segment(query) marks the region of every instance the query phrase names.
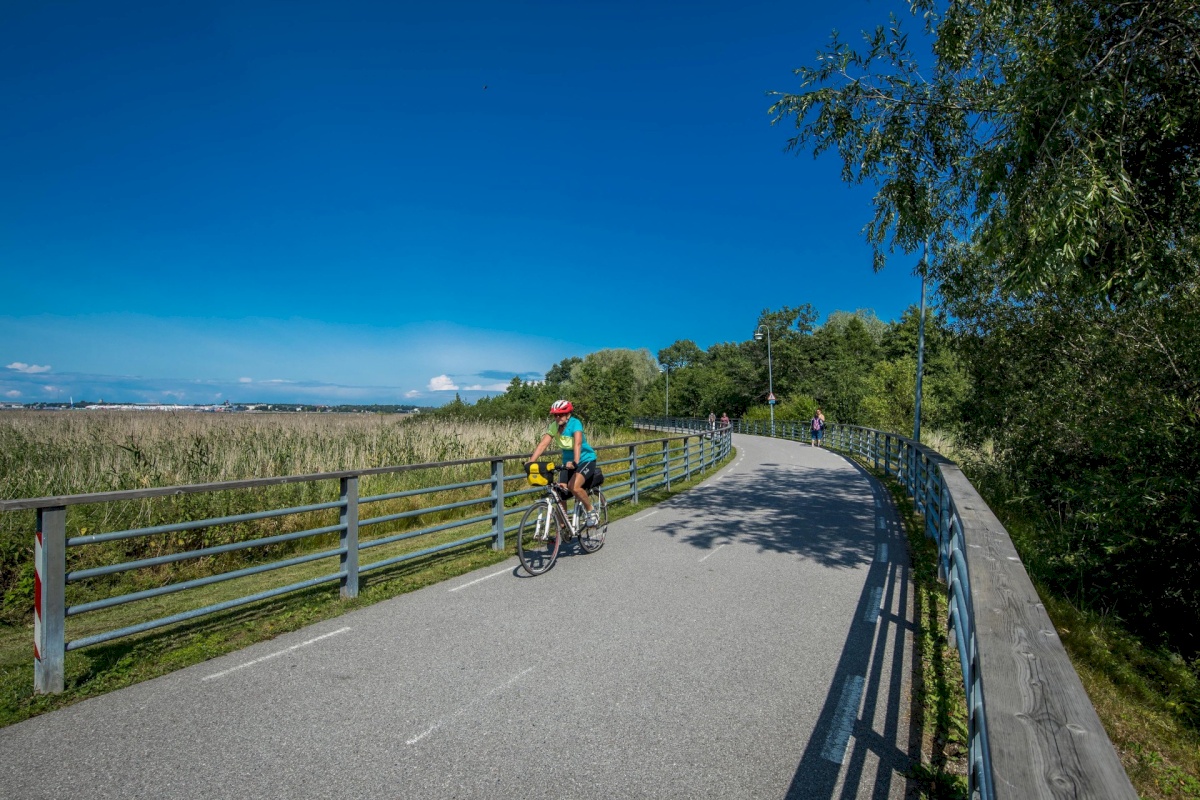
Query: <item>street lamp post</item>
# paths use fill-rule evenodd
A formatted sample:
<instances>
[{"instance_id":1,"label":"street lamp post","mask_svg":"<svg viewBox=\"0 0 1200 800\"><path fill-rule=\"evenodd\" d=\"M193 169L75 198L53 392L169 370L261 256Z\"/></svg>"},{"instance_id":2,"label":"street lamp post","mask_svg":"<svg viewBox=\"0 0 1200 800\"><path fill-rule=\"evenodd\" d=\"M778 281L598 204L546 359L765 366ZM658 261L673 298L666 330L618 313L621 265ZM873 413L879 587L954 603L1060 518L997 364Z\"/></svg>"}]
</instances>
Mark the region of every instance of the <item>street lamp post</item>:
<instances>
[{"instance_id":1,"label":"street lamp post","mask_svg":"<svg viewBox=\"0 0 1200 800\"><path fill-rule=\"evenodd\" d=\"M765 333L768 349L769 400L771 435L775 436L774 410L773 377L770 330L767 326L763 325L755 332L755 339L761 341Z\"/></svg>"},{"instance_id":2,"label":"street lamp post","mask_svg":"<svg viewBox=\"0 0 1200 800\"><path fill-rule=\"evenodd\" d=\"M660 365L660 370L664 372L666 379L665 404L665 417L669 420L669 364Z\"/></svg>"},{"instance_id":3,"label":"street lamp post","mask_svg":"<svg viewBox=\"0 0 1200 800\"><path fill-rule=\"evenodd\" d=\"M926 280L926 274L928 267L928 242L927 240L921 267L921 289L919 313L917 365L916 369L915 388L914 427L913 440L919 443L921 435L922 387L925 335Z\"/></svg>"}]
</instances>

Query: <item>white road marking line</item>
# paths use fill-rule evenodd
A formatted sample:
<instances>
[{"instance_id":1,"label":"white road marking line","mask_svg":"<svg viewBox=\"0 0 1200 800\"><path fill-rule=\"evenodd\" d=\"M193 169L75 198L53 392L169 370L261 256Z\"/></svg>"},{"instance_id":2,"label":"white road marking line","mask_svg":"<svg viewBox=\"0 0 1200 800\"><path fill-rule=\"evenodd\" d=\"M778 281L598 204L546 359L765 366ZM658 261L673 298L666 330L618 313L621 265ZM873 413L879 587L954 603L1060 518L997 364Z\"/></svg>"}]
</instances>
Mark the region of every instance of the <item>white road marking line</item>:
<instances>
[{"instance_id":1,"label":"white road marking line","mask_svg":"<svg viewBox=\"0 0 1200 800\"><path fill-rule=\"evenodd\" d=\"M470 582L448 590L450 592L455 592L491 578L501 575L511 573L512 569L506 569L475 580Z\"/></svg>"},{"instance_id":2,"label":"white road marking line","mask_svg":"<svg viewBox=\"0 0 1200 800\"><path fill-rule=\"evenodd\" d=\"M723 543L714 549L706 555L700 559L698 563L701 563L713 555L719 550L724 547L728 543Z\"/></svg>"},{"instance_id":3,"label":"white road marking line","mask_svg":"<svg viewBox=\"0 0 1200 800\"><path fill-rule=\"evenodd\" d=\"M863 621L869 624L875 624L880 613L884 590L883 587L876 587L872 592L869 605L864 614Z\"/></svg>"},{"instance_id":4,"label":"white road marking line","mask_svg":"<svg viewBox=\"0 0 1200 800\"><path fill-rule=\"evenodd\" d=\"M861 699L865 682L863 676L850 676L845 680L834 716L833 725L822 752L822 757L836 764L843 763L845 753Z\"/></svg>"},{"instance_id":5,"label":"white road marking line","mask_svg":"<svg viewBox=\"0 0 1200 800\"><path fill-rule=\"evenodd\" d=\"M877 556L876 560L885 564L888 560L888 547L887 543L880 543L878 546Z\"/></svg>"},{"instance_id":6,"label":"white road marking line","mask_svg":"<svg viewBox=\"0 0 1200 800\"><path fill-rule=\"evenodd\" d=\"M887 523L885 518L881 516L877 518L877 527L881 530L885 530L887 526Z\"/></svg>"},{"instance_id":7,"label":"white road marking line","mask_svg":"<svg viewBox=\"0 0 1200 800\"><path fill-rule=\"evenodd\" d=\"M487 699L498 692L508 687L535 668L530 667L514 676L503 684L496 687L471 701L450 715L439 720L423 732L405 742L411 746L418 742L441 727L445 724L461 715L480 702Z\"/></svg>"},{"instance_id":8,"label":"white road marking line","mask_svg":"<svg viewBox=\"0 0 1200 800\"><path fill-rule=\"evenodd\" d=\"M630 521L635 522L641 521L659 512L662 509L656 509Z\"/></svg>"},{"instance_id":9,"label":"white road marking line","mask_svg":"<svg viewBox=\"0 0 1200 800\"><path fill-rule=\"evenodd\" d=\"M351 626L342 628L322 635L290 647L284 650L264 656L217 673L203 677L202 682L222 677L234 672L266 661L328 638L352 630Z\"/></svg>"}]
</instances>

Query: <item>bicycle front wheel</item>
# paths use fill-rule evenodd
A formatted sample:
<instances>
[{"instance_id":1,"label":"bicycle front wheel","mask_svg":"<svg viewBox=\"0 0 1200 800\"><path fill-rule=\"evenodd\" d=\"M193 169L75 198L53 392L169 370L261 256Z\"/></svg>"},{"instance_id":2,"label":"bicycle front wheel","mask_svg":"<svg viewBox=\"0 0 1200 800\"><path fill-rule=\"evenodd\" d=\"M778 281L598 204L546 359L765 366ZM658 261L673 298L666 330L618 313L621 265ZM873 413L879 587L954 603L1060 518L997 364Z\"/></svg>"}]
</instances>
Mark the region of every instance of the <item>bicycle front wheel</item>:
<instances>
[{"instance_id":1,"label":"bicycle front wheel","mask_svg":"<svg viewBox=\"0 0 1200 800\"><path fill-rule=\"evenodd\" d=\"M590 499L600 521L594 526L586 526L581 530L579 542L581 548L588 553L592 553L603 547L608 524L608 516L607 501L600 489L595 489L590 494Z\"/></svg>"},{"instance_id":2,"label":"bicycle front wheel","mask_svg":"<svg viewBox=\"0 0 1200 800\"><path fill-rule=\"evenodd\" d=\"M522 565L530 575L539 575L550 569L557 557L561 540L559 522L548 502L543 500L536 503L526 511L521 520L517 540L517 553Z\"/></svg>"}]
</instances>

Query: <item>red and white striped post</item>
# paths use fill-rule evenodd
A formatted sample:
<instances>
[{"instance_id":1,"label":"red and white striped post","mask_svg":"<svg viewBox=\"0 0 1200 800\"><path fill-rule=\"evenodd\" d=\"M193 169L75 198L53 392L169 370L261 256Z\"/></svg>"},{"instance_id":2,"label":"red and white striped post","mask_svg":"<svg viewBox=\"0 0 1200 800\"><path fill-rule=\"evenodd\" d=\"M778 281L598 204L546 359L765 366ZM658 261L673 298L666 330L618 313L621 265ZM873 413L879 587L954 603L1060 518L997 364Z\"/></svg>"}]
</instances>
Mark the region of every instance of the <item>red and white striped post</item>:
<instances>
[{"instance_id":1,"label":"red and white striped post","mask_svg":"<svg viewBox=\"0 0 1200 800\"><path fill-rule=\"evenodd\" d=\"M66 508L60 506L38 509L35 549L34 646L34 692L40 694L64 692L65 626L65 526Z\"/></svg>"}]
</instances>

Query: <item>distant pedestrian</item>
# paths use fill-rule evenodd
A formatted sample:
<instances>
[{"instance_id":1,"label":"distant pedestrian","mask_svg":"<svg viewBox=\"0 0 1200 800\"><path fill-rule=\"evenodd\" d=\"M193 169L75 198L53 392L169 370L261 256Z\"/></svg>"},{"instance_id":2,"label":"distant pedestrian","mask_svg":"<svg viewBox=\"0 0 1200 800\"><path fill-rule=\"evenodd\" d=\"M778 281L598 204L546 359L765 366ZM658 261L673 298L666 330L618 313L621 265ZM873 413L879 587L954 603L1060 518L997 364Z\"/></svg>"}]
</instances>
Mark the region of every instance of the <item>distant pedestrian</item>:
<instances>
[{"instance_id":1,"label":"distant pedestrian","mask_svg":"<svg viewBox=\"0 0 1200 800\"><path fill-rule=\"evenodd\" d=\"M723 412L720 419L720 423L722 428L726 428L730 426L730 420L726 413Z\"/></svg>"},{"instance_id":2,"label":"distant pedestrian","mask_svg":"<svg viewBox=\"0 0 1200 800\"><path fill-rule=\"evenodd\" d=\"M811 421L811 445L818 447L823 446L823 437L825 426L825 416L819 407Z\"/></svg>"}]
</instances>

